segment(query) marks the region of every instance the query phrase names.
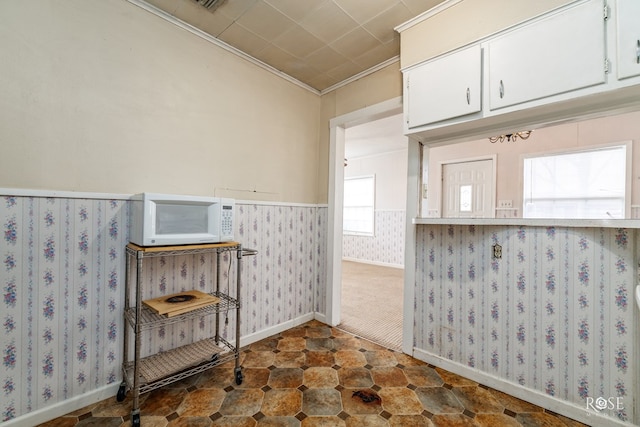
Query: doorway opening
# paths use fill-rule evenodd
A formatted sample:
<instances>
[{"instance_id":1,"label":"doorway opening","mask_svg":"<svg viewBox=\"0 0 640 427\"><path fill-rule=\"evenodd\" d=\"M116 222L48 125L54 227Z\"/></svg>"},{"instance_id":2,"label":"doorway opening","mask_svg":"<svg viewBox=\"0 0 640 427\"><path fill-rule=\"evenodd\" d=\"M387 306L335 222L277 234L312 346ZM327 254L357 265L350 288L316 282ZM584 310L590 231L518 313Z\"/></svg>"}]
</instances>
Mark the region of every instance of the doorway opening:
<instances>
[{"instance_id":1,"label":"doorway opening","mask_svg":"<svg viewBox=\"0 0 640 427\"><path fill-rule=\"evenodd\" d=\"M329 174L329 203L327 217L328 227L326 264L327 278L325 292L326 297L323 312L315 317L333 326L337 326L341 320L342 259L343 233L343 206L345 143L345 132L348 128L379 119L402 113L402 96L330 119ZM412 220L418 214L420 205L418 197L420 193L422 145L416 140L405 137L408 148L407 159L407 174L406 189L407 195L405 212L404 247L404 279L402 312L403 316L402 339L402 353L413 354L414 328L415 266L415 247L416 233Z\"/></svg>"},{"instance_id":2,"label":"doorway opening","mask_svg":"<svg viewBox=\"0 0 640 427\"><path fill-rule=\"evenodd\" d=\"M342 260L342 316L339 328L396 351L402 351L403 301L404 269L377 265L354 261Z\"/></svg>"},{"instance_id":3,"label":"doorway opening","mask_svg":"<svg viewBox=\"0 0 640 427\"><path fill-rule=\"evenodd\" d=\"M395 114L345 129L345 153L343 189L343 207L341 275L341 315L338 327L389 348L400 351L402 347L405 231L408 145L402 131L402 114Z\"/></svg>"}]
</instances>

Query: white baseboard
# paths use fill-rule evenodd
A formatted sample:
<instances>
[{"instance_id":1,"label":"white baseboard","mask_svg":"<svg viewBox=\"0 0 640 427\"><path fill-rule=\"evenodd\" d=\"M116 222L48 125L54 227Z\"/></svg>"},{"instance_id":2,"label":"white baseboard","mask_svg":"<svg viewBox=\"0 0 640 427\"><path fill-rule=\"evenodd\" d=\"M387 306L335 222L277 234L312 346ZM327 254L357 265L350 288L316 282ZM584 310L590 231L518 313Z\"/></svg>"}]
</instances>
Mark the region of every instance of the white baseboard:
<instances>
[{"instance_id":1,"label":"white baseboard","mask_svg":"<svg viewBox=\"0 0 640 427\"><path fill-rule=\"evenodd\" d=\"M404 265L400 264L391 263L387 263L374 261L362 259L347 257L342 257L343 262L344 261L348 261L361 263L379 266L395 268L404 269Z\"/></svg>"},{"instance_id":2,"label":"white baseboard","mask_svg":"<svg viewBox=\"0 0 640 427\"><path fill-rule=\"evenodd\" d=\"M1 427L13 427L17 426L21 427L34 426L65 415L82 408L109 398L115 396L121 383L114 383L75 397L63 401L47 407L31 412L19 417L0 423Z\"/></svg>"},{"instance_id":3,"label":"white baseboard","mask_svg":"<svg viewBox=\"0 0 640 427\"><path fill-rule=\"evenodd\" d=\"M316 315L312 312L291 320L279 324L245 336L241 337L241 346L245 346L277 334L284 331L303 324L314 319Z\"/></svg>"},{"instance_id":4,"label":"white baseboard","mask_svg":"<svg viewBox=\"0 0 640 427\"><path fill-rule=\"evenodd\" d=\"M500 378L471 367L452 361L430 353L418 348L413 348L413 357L474 381L562 415L589 425L632 427L634 424L628 423L607 415L577 404L558 399L543 393ZM634 404L630 401L629 406Z\"/></svg>"},{"instance_id":5,"label":"white baseboard","mask_svg":"<svg viewBox=\"0 0 640 427\"><path fill-rule=\"evenodd\" d=\"M0 427L24 427L37 425L65 415L89 405L93 404L112 397L116 395L121 383L115 383L87 393L29 413L14 419L9 420L4 422L0 422ZM313 320L317 317L315 313L309 313L302 316L269 328L241 337L241 345L245 346Z\"/></svg>"},{"instance_id":6,"label":"white baseboard","mask_svg":"<svg viewBox=\"0 0 640 427\"><path fill-rule=\"evenodd\" d=\"M325 324L329 325L328 321L327 323L327 318L325 314L316 312L314 316L314 319ZM336 325L332 325L330 326L334 326Z\"/></svg>"}]
</instances>

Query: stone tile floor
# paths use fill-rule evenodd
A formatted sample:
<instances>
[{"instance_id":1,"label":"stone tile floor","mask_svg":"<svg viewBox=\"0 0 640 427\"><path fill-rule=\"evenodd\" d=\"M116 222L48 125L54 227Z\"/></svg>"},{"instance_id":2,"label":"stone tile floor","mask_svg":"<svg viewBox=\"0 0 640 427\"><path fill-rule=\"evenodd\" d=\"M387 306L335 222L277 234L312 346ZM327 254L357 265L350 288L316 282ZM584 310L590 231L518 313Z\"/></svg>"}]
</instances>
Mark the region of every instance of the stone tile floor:
<instances>
[{"instance_id":1,"label":"stone tile floor","mask_svg":"<svg viewBox=\"0 0 640 427\"><path fill-rule=\"evenodd\" d=\"M240 358L244 380L239 386L234 382L233 361L140 396L142 427L213 426L299 426L303 427L332 426L356 427L365 426L513 426L576 427L582 424L487 387L316 321L312 321L250 345L242 349ZM40 427L93 426L130 426L131 392L121 404L114 397L45 423ZM367 403L353 392L372 391L379 398Z\"/></svg>"}]
</instances>

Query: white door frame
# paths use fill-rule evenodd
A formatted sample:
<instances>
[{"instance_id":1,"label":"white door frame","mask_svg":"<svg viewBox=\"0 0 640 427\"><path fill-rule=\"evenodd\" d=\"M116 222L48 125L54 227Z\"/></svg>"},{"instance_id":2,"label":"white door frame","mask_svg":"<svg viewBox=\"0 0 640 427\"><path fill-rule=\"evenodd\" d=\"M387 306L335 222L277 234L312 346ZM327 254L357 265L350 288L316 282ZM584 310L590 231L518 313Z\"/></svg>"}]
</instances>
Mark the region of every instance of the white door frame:
<instances>
[{"instance_id":1,"label":"white door frame","mask_svg":"<svg viewBox=\"0 0 640 427\"><path fill-rule=\"evenodd\" d=\"M335 326L340 323L341 314L342 250L342 235L344 180L345 129L378 119L402 113L402 96L331 119L330 126L329 175L328 203L327 270L325 322L330 325ZM410 354L412 350L413 336L413 284L415 283L413 271L408 274L408 269L413 267L413 262L408 265L406 260L412 258L415 248L414 225L408 219L407 224L407 231L412 230L406 233L405 244L405 267L403 339L403 351ZM418 184L410 179L408 183L407 204L407 218L416 216L418 201L413 195L417 194ZM412 171L419 171L419 144L410 140L409 149L408 178L412 175ZM412 162L418 163L417 167Z\"/></svg>"}]
</instances>

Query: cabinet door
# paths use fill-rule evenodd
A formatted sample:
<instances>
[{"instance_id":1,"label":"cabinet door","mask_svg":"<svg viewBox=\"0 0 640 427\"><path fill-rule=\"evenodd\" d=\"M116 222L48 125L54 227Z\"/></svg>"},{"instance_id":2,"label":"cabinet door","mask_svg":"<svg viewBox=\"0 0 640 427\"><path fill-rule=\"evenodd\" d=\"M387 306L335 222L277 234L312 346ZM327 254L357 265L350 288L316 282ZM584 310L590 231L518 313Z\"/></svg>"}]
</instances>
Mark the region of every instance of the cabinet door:
<instances>
[{"instance_id":1,"label":"cabinet door","mask_svg":"<svg viewBox=\"0 0 640 427\"><path fill-rule=\"evenodd\" d=\"M424 64L407 72L407 120L409 129L481 111L481 47L476 45Z\"/></svg>"},{"instance_id":2,"label":"cabinet door","mask_svg":"<svg viewBox=\"0 0 640 427\"><path fill-rule=\"evenodd\" d=\"M617 5L617 55L618 77L620 79L640 75L640 1L636 0L618 0Z\"/></svg>"},{"instance_id":3,"label":"cabinet door","mask_svg":"<svg viewBox=\"0 0 640 427\"><path fill-rule=\"evenodd\" d=\"M594 0L573 7L510 32L488 43L489 83L489 103L492 110L604 83L605 79L605 34L604 5L602 1Z\"/></svg>"}]
</instances>

